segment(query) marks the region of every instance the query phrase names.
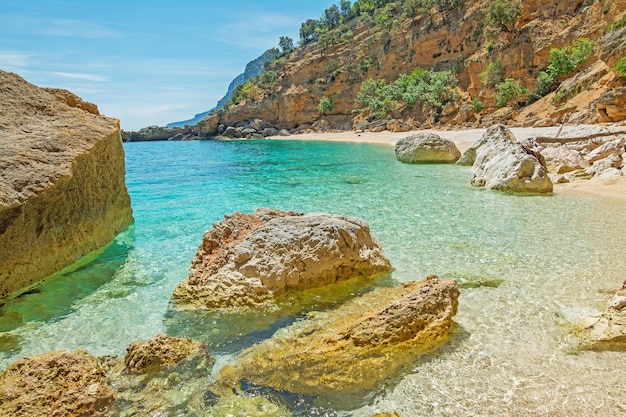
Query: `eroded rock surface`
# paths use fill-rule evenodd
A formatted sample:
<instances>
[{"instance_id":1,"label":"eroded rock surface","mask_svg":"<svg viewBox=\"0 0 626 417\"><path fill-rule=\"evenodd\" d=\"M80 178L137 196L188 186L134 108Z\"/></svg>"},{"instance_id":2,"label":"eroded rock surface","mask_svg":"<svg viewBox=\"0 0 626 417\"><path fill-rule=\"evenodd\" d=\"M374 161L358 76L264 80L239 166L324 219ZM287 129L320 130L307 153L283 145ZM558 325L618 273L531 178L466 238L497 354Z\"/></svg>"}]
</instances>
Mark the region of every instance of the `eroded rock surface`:
<instances>
[{"instance_id":1,"label":"eroded rock surface","mask_svg":"<svg viewBox=\"0 0 626 417\"><path fill-rule=\"evenodd\" d=\"M302 290L321 286L356 277L372 276L389 271L391 267L380 246L371 236L368 224L363 220L353 217L320 213L307 214L268 209L260 209L251 214L236 213L226 216L224 221L215 223L214 228L206 232L190 268L189 277L177 286L174 292L174 301L202 308L215 308L263 305L289 290Z\"/></svg>"},{"instance_id":2,"label":"eroded rock surface","mask_svg":"<svg viewBox=\"0 0 626 417\"><path fill-rule=\"evenodd\" d=\"M254 384L297 393L316 395L359 392L373 388L379 382L403 369L420 355L443 342L452 325L452 318L457 312L459 291L455 280L440 281L435 276L423 281L406 283L396 288L379 289L344 304L335 311L311 314L308 320L299 322L277 332L274 337L258 344L243 352L235 366L223 368L217 384L227 390L236 385L242 377Z\"/></svg>"},{"instance_id":3,"label":"eroded rock surface","mask_svg":"<svg viewBox=\"0 0 626 417\"><path fill-rule=\"evenodd\" d=\"M107 382L107 376L100 360L82 351L75 352L56 352L20 359L0 373L0 415L16 417L83 416L93 416L102 415L114 401L114 393Z\"/></svg>"},{"instance_id":4,"label":"eroded rock surface","mask_svg":"<svg viewBox=\"0 0 626 417\"><path fill-rule=\"evenodd\" d=\"M626 280L621 289L616 292L608 301L600 315L590 319L590 323L583 334L585 347L601 350L606 349L615 349L626 350Z\"/></svg>"},{"instance_id":5,"label":"eroded rock surface","mask_svg":"<svg viewBox=\"0 0 626 417\"><path fill-rule=\"evenodd\" d=\"M176 365L185 360L199 356L209 358L206 346L187 338L177 338L171 337L165 334L159 334L153 339L146 341L141 341L133 342L127 349L127 353L124 360L126 368L129 372L140 373L158 370L164 367Z\"/></svg>"},{"instance_id":6,"label":"eroded rock surface","mask_svg":"<svg viewBox=\"0 0 626 417\"><path fill-rule=\"evenodd\" d=\"M396 143L395 148L396 157L399 161L407 163L455 163L462 155L454 143L435 134L431 133L421 133L402 138Z\"/></svg>"},{"instance_id":7,"label":"eroded rock surface","mask_svg":"<svg viewBox=\"0 0 626 417\"><path fill-rule=\"evenodd\" d=\"M83 101L68 91L56 89L42 89L27 82L15 74L0 71L0 297L29 286L73 263L83 256L110 243L113 237L132 223L132 213L125 181L124 153L118 120L100 116L95 105Z\"/></svg>"},{"instance_id":8,"label":"eroded rock surface","mask_svg":"<svg viewBox=\"0 0 626 417\"><path fill-rule=\"evenodd\" d=\"M470 183L474 186L509 192L534 193L551 193L553 189L553 184L542 161L541 155L523 144L514 141L514 136L510 130L503 125L494 125L487 130L481 139L468 150L469 153L475 152L475 159L472 170L473 177Z\"/></svg>"}]
</instances>

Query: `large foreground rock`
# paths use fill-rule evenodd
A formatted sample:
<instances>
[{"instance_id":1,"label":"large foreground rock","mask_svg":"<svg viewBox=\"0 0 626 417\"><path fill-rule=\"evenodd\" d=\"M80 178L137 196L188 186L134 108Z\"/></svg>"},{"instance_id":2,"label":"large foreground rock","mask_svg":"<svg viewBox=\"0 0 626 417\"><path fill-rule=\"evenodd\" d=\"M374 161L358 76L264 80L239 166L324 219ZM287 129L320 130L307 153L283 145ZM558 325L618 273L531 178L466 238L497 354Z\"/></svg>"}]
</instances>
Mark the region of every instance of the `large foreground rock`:
<instances>
[{"instance_id":1,"label":"large foreground rock","mask_svg":"<svg viewBox=\"0 0 626 417\"><path fill-rule=\"evenodd\" d=\"M99 115L96 106L86 102L65 90L38 88L14 74L0 71L0 297L33 284L73 263L83 256L110 243L113 237L133 223L130 200L125 183L124 155L118 120Z\"/></svg>"},{"instance_id":2,"label":"large foreground rock","mask_svg":"<svg viewBox=\"0 0 626 417\"><path fill-rule=\"evenodd\" d=\"M395 149L396 157L399 161L407 163L455 163L462 155L454 143L435 134L431 133L420 133L400 139L396 144Z\"/></svg>"},{"instance_id":3,"label":"large foreground rock","mask_svg":"<svg viewBox=\"0 0 626 417\"><path fill-rule=\"evenodd\" d=\"M82 351L75 352L54 352L19 360L0 373L0 415L16 417L83 416L93 416L102 415L114 400L114 394L107 382L107 376L100 360Z\"/></svg>"},{"instance_id":4,"label":"large foreground rock","mask_svg":"<svg viewBox=\"0 0 626 417\"><path fill-rule=\"evenodd\" d=\"M404 369L415 361L419 356L443 342L452 325L452 318L457 312L459 291L455 280L440 281L435 276L423 281L407 283L395 288L379 289L344 304L334 311L310 314L308 320L299 322L279 331L271 338L254 346L243 352L234 366L222 368L217 386L229 391L242 379L260 386L267 386L296 393L316 395L354 393L372 389L380 382Z\"/></svg>"},{"instance_id":5,"label":"large foreground rock","mask_svg":"<svg viewBox=\"0 0 626 417\"><path fill-rule=\"evenodd\" d=\"M475 152L475 160L473 164L471 185L479 187L484 187L508 192L527 193L551 193L553 189L553 184L542 161L540 154L518 142L513 141L514 136L504 125L494 125L487 130L481 139L468 149L470 156Z\"/></svg>"},{"instance_id":6,"label":"large foreground rock","mask_svg":"<svg viewBox=\"0 0 626 417\"><path fill-rule=\"evenodd\" d=\"M243 214L239 212L225 216L225 220L214 224L214 228L206 232L190 268L189 277L177 286L174 292L174 301L202 308L217 308L262 305L289 290L303 290L322 286L351 278L372 276L389 271L391 267L380 246L371 236L368 224L363 220L348 216L319 213L307 214L269 209L259 209L251 214Z\"/></svg>"}]
</instances>

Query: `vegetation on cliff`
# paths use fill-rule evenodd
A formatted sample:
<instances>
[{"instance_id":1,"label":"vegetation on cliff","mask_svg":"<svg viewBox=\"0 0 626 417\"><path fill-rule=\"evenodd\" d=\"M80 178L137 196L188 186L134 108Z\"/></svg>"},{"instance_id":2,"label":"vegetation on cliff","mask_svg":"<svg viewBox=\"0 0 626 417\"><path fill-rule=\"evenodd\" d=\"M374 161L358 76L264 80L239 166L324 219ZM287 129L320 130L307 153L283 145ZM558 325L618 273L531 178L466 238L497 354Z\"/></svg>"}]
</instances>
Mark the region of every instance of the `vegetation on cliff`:
<instances>
[{"instance_id":1,"label":"vegetation on cliff","mask_svg":"<svg viewBox=\"0 0 626 417\"><path fill-rule=\"evenodd\" d=\"M323 11L319 19L309 19L301 24L298 47L289 37L281 37L273 57L265 63L263 72L238 88L227 108L211 115L203 127L205 135L215 134L219 125L230 126L255 118L261 119L276 128L305 130L323 117L334 128L384 118L402 119L413 126L488 124L499 121L531 125L559 123L568 109L584 122L599 121L594 108L595 101L604 91L621 86L626 82L623 78L624 33L626 4L605 0L530 1L500 0L410 0L406 1L360 0L353 2L342 0ZM563 83L597 62L604 63L597 78L569 91L569 96L553 98L553 93ZM529 119L516 118L529 104L541 102L527 112L534 115ZM579 93L592 90L594 94L568 104Z\"/></svg>"}]
</instances>

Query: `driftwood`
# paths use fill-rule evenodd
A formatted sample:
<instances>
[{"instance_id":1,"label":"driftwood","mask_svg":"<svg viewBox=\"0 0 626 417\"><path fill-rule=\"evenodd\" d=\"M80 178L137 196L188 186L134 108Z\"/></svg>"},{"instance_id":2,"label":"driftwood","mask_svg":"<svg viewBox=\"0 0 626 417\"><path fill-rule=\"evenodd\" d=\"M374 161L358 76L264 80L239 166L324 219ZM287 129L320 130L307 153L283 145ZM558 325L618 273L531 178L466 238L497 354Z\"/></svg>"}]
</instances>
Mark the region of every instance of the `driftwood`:
<instances>
[{"instance_id":1,"label":"driftwood","mask_svg":"<svg viewBox=\"0 0 626 417\"><path fill-rule=\"evenodd\" d=\"M613 136L626 135L626 131L619 131L615 132L603 132L579 137L569 138L563 138L542 136L532 137L537 143L557 143L564 144L582 141L589 140L601 137Z\"/></svg>"}]
</instances>

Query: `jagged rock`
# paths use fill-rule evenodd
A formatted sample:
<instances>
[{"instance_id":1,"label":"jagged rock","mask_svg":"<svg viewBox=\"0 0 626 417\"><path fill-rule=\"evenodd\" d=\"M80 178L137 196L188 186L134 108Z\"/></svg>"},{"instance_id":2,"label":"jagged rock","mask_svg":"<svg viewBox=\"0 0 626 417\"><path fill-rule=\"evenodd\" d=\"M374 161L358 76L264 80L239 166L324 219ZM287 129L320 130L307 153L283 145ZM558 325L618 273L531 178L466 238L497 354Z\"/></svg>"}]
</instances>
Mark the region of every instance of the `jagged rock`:
<instances>
[{"instance_id":1,"label":"jagged rock","mask_svg":"<svg viewBox=\"0 0 626 417\"><path fill-rule=\"evenodd\" d=\"M476 121L476 118L473 106L471 105L466 103L466 104L461 105L459 109L459 118L462 123L464 123L472 121Z\"/></svg>"},{"instance_id":2,"label":"jagged rock","mask_svg":"<svg viewBox=\"0 0 626 417\"><path fill-rule=\"evenodd\" d=\"M250 128L254 129L255 131L260 132L267 127L267 125L263 120L259 119L253 119L249 124Z\"/></svg>"},{"instance_id":3,"label":"jagged rock","mask_svg":"<svg viewBox=\"0 0 626 417\"><path fill-rule=\"evenodd\" d=\"M626 119L626 87L619 87L602 93L595 103L599 122L611 122L620 121Z\"/></svg>"},{"instance_id":4,"label":"jagged rock","mask_svg":"<svg viewBox=\"0 0 626 417\"><path fill-rule=\"evenodd\" d=\"M315 121L312 125L312 129L317 132L321 132L326 131L330 128L330 124L327 120L323 119L322 119Z\"/></svg>"},{"instance_id":5,"label":"jagged rock","mask_svg":"<svg viewBox=\"0 0 626 417\"><path fill-rule=\"evenodd\" d=\"M473 177L470 183L474 186L511 192L552 193L553 185L542 162L540 155L511 140L515 136L503 125L494 125L487 130L479 142L472 145L476 153L476 158L472 170Z\"/></svg>"},{"instance_id":6,"label":"jagged rock","mask_svg":"<svg viewBox=\"0 0 626 417\"><path fill-rule=\"evenodd\" d=\"M277 129L273 128L264 128L262 132L262 136L266 137L270 137L279 135L279 131Z\"/></svg>"},{"instance_id":7,"label":"jagged rock","mask_svg":"<svg viewBox=\"0 0 626 417\"><path fill-rule=\"evenodd\" d=\"M611 155L615 155L621 158L621 156L625 150L625 140L623 136L615 140L607 142L588 153L585 157L586 160L593 164L595 162L608 157Z\"/></svg>"},{"instance_id":8,"label":"jagged rock","mask_svg":"<svg viewBox=\"0 0 626 417\"><path fill-rule=\"evenodd\" d=\"M487 130L480 139L476 141L463 153L459 159L456 164L462 166L471 166L475 163L476 159L477 148L483 145L487 131L492 136L500 141L504 141L515 142L516 139L512 132L503 125L495 125L491 131ZM495 129L495 126L502 126L499 128Z\"/></svg>"},{"instance_id":9,"label":"jagged rock","mask_svg":"<svg viewBox=\"0 0 626 417\"><path fill-rule=\"evenodd\" d=\"M608 301L600 315L589 320L589 323L582 335L584 340L583 344L592 349L610 349L615 348L622 349L626 349L626 280L621 289L616 292Z\"/></svg>"},{"instance_id":10,"label":"jagged rock","mask_svg":"<svg viewBox=\"0 0 626 417\"><path fill-rule=\"evenodd\" d=\"M0 71L0 100L2 107L0 114L0 297L29 286L75 262L83 256L110 243L114 236L128 227L133 222L130 201L125 182L124 152L118 120L98 115L95 106L87 104L69 92L42 89L27 82L15 74Z\"/></svg>"},{"instance_id":11,"label":"jagged rock","mask_svg":"<svg viewBox=\"0 0 626 417\"><path fill-rule=\"evenodd\" d=\"M83 416L95 416L102 415L114 400L114 394L107 382L106 372L99 360L83 351L74 352L55 352L21 359L9 366L6 370L0 371L0 415L16 417Z\"/></svg>"},{"instance_id":12,"label":"jagged rock","mask_svg":"<svg viewBox=\"0 0 626 417\"><path fill-rule=\"evenodd\" d=\"M541 154L544 158L545 164L549 173L564 174L573 171L590 167L590 163L581 155L581 153L563 144L556 144L554 145L545 147L541 152Z\"/></svg>"},{"instance_id":13,"label":"jagged rock","mask_svg":"<svg viewBox=\"0 0 626 417\"><path fill-rule=\"evenodd\" d=\"M225 136L224 137L233 139L238 138L242 138L242 129L229 126L224 131L221 136Z\"/></svg>"},{"instance_id":14,"label":"jagged rock","mask_svg":"<svg viewBox=\"0 0 626 417\"><path fill-rule=\"evenodd\" d=\"M407 132L412 130L412 126L409 124L401 120L393 119L386 123L386 129L392 132Z\"/></svg>"},{"instance_id":15,"label":"jagged rock","mask_svg":"<svg viewBox=\"0 0 626 417\"><path fill-rule=\"evenodd\" d=\"M372 276L389 271L391 267L378 243L371 237L368 224L363 220L353 217L320 213L307 214L268 209L259 209L251 214L236 213L226 216L224 221L215 223L213 229L206 232L190 268L189 277L177 286L174 292L174 300L181 304L188 304L201 308L217 308L261 305L269 303L277 296L289 290L301 290L316 287L359 276Z\"/></svg>"},{"instance_id":16,"label":"jagged rock","mask_svg":"<svg viewBox=\"0 0 626 417\"><path fill-rule=\"evenodd\" d=\"M130 372L140 373L158 370L164 367L170 366L178 364L184 360L192 359L197 356L209 358L208 352L206 346L187 338L177 338L171 337L165 334L159 334L154 339L146 341L137 341L128 346L124 362L127 370Z\"/></svg>"},{"instance_id":17,"label":"jagged rock","mask_svg":"<svg viewBox=\"0 0 626 417\"><path fill-rule=\"evenodd\" d=\"M621 156L614 154L610 154L609 156L603 159L597 161L590 167L585 171L593 175L593 179L603 179L617 177L622 176L621 166L623 162Z\"/></svg>"},{"instance_id":18,"label":"jagged rock","mask_svg":"<svg viewBox=\"0 0 626 417\"><path fill-rule=\"evenodd\" d=\"M431 133L420 133L400 139L396 144L395 149L396 157L399 161L407 163L453 163L457 161L461 155L460 152L454 143L435 134Z\"/></svg>"},{"instance_id":19,"label":"jagged rock","mask_svg":"<svg viewBox=\"0 0 626 417\"><path fill-rule=\"evenodd\" d=\"M289 131L285 129L281 129L279 132L279 135L284 137L285 136L289 136L290 134L290 132Z\"/></svg>"},{"instance_id":20,"label":"jagged rock","mask_svg":"<svg viewBox=\"0 0 626 417\"><path fill-rule=\"evenodd\" d=\"M308 320L301 321L279 331L270 339L253 346L242 353L233 367L222 368L217 385L228 391L243 378L256 385L267 386L296 393L317 395L353 393L374 388L380 382L397 374L415 361L417 357L443 342L452 325L452 318L457 312L459 291L455 280L441 281L432 275L428 280L407 283L395 288L379 289L345 303L334 311L310 314Z\"/></svg>"}]
</instances>

